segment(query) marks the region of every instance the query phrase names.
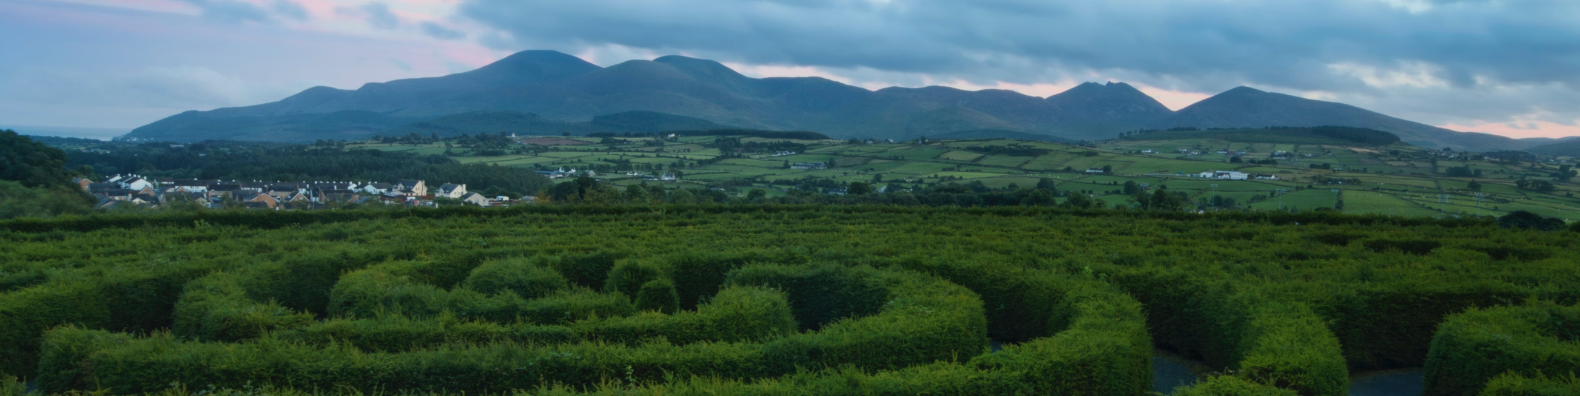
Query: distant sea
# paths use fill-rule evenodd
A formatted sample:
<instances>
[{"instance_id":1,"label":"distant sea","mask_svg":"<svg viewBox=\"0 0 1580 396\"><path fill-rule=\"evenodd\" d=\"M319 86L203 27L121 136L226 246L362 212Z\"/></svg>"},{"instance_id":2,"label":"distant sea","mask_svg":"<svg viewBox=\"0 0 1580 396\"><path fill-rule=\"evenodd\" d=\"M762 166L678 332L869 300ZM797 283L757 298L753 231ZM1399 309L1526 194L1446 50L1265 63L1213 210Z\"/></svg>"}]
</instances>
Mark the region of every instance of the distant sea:
<instances>
[{"instance_id":1,"label":"distant sea","mask_svg":"<svg viewBox=\"0 0 1580 396\"><path fill-rule=\"evenodd\" d=\"M131 129L111 128L58 127L48 126L14 125L0 124L0 130L13 130L22 135L37 136L69 137L102 140L109 140L115 137L128 133Z\"/></svg>"}]
</instances>

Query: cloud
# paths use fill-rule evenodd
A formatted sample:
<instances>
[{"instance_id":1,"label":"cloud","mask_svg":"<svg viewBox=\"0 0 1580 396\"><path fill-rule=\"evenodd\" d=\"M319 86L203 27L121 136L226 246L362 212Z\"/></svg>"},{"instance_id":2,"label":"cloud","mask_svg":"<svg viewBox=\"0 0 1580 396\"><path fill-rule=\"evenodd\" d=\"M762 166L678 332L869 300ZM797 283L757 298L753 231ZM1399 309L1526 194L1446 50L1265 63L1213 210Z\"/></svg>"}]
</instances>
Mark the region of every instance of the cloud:
<instances>
[{"instance_id":1,"label":"cloud","mask_svg":"<svg viewBox=\"0 0 1580 396\"><path fill-rule=\"evenodd\" d=\"M375 28L384 29L395 29L400 25L400 21L398 17L391 12L387 4L380 2L374 2L363 5L360 10L366 14L368 23Z\"/></svg>"},{"instance_id":2,"label":"cloud","mask_svg":"<svg viewBox=\"0 0 1580 396\"><path fill-rule=\"evenodd\" d=\"M275 0L273 4L273 9L275 13L296 20L305 20L309 17L305 8L296 2L289 0Z\"/></svg>"},{"instance_id":3,"label":"cloud","mask_svg":"<svg viewBox=\"0 0 1580 396\"><path fill-rule=\"evenodd\" d=\"M466 38L466 33L447 28L434 22L422 22L420 26L425 35L442 40L457 40Z\"/></svg>"},{"instance_id":4,"label":"cloud","mask_svg":"<svg viewBox=\"0 0 1580 396\"><path fill-rule=\"evenodd\" d=\"M1169 91L1214 93L1243 84L1293 93L1365 102L1386 113L1407 113L1428 123L1446 123L1477 107L1504 108L1503 117L1529 113L1542 102L1498 95L1512 104L1474 98L1477 93L1539 90L1553 97L1573 98L1580 89L1580 26L1572 18L1580 13L1580 2L1559 0L1494 1L1418 0L1122 0L1094 1L1002 0L957 1L943 0L585 0L572 2L539 0L462 0L459 14L502 32L484 36L486 44L499 49L567 48L574 54L606 47L684 54L740 64L813 67L845 76L859 85L870 81L841 71L859 71L893 80L909 74L909 80L958 81L977 86L1057 84L1066 81L1111 79L1139 83ZM1552 110L1571 120L1580 115L1580 108ZM1421 103L1394 102L1403 98L1425 100Z\"/></svg>"},{"instance_id":5,"label":"cloud","mask_svg":"<svg viewBox=\"0 0 1580 396\"><path fill-rule=\"evenodd\" d=\"M200 8L204 18L227 23L237 23L252 22L265 23L271 20L269 13L263 9L251 3L235 0L187 0L185 1Z\"/></svg>"},{"instance_id":6,"label":"cloud","mask_svg":"<svg viewBox=\"0 0 1580 396\"><path fill-rule=\"evenodd\" d=\"M204 67L180 66L176 67L151 67L120 73L88 73L31 67L22 69L14 74L9 86L14 99L32 103L79 106L99 106L190 110L249 105L278 100L313 85L305 82L287 84L248 81Z\"/></svg>"},{"instance_id":7,"label":"cloud","mask_svg":"<svg viewBox=\"0 0 1580 396\"><path fill-rule=\"evenodd\" d=\"M388 60L395 66L400 69L404 71L412 71L413 69L410 63L407 62L400 59L392 58Z\"/></svg>"}]
</instances>

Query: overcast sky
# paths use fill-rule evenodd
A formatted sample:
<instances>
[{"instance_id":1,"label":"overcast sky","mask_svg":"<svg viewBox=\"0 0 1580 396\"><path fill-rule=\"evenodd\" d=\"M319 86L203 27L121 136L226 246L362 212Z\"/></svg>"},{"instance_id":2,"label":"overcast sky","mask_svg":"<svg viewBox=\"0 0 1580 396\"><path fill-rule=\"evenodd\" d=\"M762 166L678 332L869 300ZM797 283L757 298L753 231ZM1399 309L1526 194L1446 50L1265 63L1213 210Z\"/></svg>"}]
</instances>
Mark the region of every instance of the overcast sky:
<instances>
[{"instance_id":1,"label":"overcast sky","mask_svg":"<svg viewBox=\"0 0 1580 396\"><path fill-rule=\"evenodd\" d=\"M1550 0L764 0L2 0L0 14L0 127L24 125L129 129L184 111L268 103L317 84L352 89L368 82L441 75L476 68L520 49L553 49L602 65L675 54L718 60L750 76L820 76L865 87L944 85L968 89L1001 88L1038 96L1051 95L1085 81L1132 83L1174 109L1239 85L1360 106L1394 116L1453 129L1525 137L1580 136L1580 0Z\"/></svg>"}]
</instances>

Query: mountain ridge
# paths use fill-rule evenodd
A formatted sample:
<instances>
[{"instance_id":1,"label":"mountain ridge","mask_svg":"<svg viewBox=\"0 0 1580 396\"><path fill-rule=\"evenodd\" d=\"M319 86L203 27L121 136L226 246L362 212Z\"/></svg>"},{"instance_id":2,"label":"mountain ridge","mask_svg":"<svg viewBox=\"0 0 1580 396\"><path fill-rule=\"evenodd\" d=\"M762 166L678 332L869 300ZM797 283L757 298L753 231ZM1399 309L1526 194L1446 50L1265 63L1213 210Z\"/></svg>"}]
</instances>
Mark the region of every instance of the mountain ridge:
<instances>
[{"instance_id":1,"label":"mountain ridge","mask_svg":"<svg viewBox=\"0 0 1580 396\"><path fill-rule=\"evenodd\" d=\"M133 130L125 138L169 140L211 139L301 141L366 137L451 115L488 111L530 114L551 122L582 123L597 129L596 117L633 112L646 112L700 120L726 128L820 131L836 137L911 138L965 131L997 131L1043 135L1066 140L1106 140L1136 129L1177 127L1351 126L1393 132L1412 143L1428 147L1516 149L1540 145L1492 135L1452 131L1399 119L1344 104L1312 100L1243 87L1234 88L1175 112L1136 88L1121 82L1085 83L1046 98L1004 90L969 91L940 86L870 90L816 77L750 78L716 61L673 55L601 67L559 51L521 51L475 70L442 76L367 83L354 90L315 86L279 101L251 106L183 112Z\"/></svg>"}]
</instances>

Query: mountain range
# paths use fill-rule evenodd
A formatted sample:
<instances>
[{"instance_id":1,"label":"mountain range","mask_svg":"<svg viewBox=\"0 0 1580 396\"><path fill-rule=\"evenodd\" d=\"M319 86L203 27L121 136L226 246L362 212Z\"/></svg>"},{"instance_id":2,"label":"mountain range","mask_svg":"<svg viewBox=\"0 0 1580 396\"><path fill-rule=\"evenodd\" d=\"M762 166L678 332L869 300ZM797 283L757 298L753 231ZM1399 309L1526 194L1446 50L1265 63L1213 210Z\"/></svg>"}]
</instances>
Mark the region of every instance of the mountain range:
<instances>
[{"instance_id":1,"label":"mountain range","mask_svg":"<svg viewBox=\"0 0 1580 396\"><path fill-rule=\"evenodd\" d=\"M1125 131L1182 127L1221 128L1330 125L1368 128L1394 133L1404 141L1419 146L1482 150L1522 149L1555 142L1551 139L1514 139L1490 134L1459 132L1400 119L1344 104L1306 99L1244 87L1234 88L1175 112L1126 83L1085 83L1045 99L1005 90L968 91L945 87L865 89L818 77L749 78L715 61L676 56L630 61L604 68L556 51L523 51L472 71L431 78L419 78L367 84L353 91L316 86L279 101L252 106L184 112L133 130L125 138L178 141L217 139L256 141L310 141L320 139L361 139L377 135L491 133L548 134L606 132L650 132L723 128L814 131L841 138L857 137L908 139L923 136L1046 136L1053 141L1110 139Z\"/></svg>"}]
</instances>

